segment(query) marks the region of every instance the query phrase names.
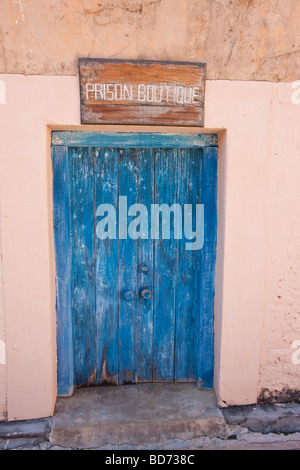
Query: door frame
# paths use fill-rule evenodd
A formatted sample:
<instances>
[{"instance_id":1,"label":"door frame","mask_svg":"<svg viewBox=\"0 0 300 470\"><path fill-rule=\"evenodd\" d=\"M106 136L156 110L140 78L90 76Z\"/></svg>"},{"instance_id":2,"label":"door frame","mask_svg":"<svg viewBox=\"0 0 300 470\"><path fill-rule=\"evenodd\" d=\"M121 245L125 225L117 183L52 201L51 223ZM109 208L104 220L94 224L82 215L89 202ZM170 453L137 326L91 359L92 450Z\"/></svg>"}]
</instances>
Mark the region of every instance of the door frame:
<instances>
[{"instance_id":1,"label":"door frame","mask_svg":"<svg viewBox=\"0 0 300 470\"><path fill-rule=\"evenodd\" d=\"M70 278L71 268L71 252L68 234L70 230L69 179L67 160L68 148L81 146L86 147L125 147L204 148L208 156L210 152L215 154L218 144L218 134L174 134L151 132L106 132L66 131L52 131L51 138L51 150L53 177L53 221L56 274L56 314L57 336L57 380L58 396L71 396L74 390L72 310ZM208 360L208 367L199 365L198 380L199 386L211 388L213 384L214 362L214 305L217 233L217 221L218 163L216 158L207 158L210 162L206 179L206 183L212 196L212 209L216 211L215 223L209 243L210 247L205 253L205 261L210 267L210 276L208 284L202 287L202 296L205 301L205 322L206 330L198 333L202 352Z\"/></svg>"}]
</instances>

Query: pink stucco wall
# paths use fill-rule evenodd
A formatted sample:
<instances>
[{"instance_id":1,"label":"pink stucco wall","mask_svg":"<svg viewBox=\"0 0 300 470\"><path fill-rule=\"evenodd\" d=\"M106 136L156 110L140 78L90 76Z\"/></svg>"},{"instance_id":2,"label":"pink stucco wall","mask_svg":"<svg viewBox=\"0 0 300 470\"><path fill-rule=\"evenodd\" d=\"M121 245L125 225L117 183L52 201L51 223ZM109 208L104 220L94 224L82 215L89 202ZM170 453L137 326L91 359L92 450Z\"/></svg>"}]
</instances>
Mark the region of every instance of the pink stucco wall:
<instances>
[{"instance_id":1,"label":"pink stucco wall","mask_svg":"<svg viewBox=\"0 0 300 470\"><path fill-rule=\"evenodd\" d=\"M298 390L298 398L300 387L300 218L300 135L299 131L300 119L300 81L292 84L281 84L273 85L272 96L272 112L270 126L270 139L268 180L267 209L266 271L265 280L263 329L262 328L260 359L260 388L266 389L265 396L269 395L271 391Z\"/></svg>"},{"instance_id":2,"label":"pink stucco wall","mask_svg":"<svg viewBox=\"0 0 300 470\"><path fill-rule=\"evenodd\" d=\"M300 365L296 362L292 344L300 338L299 294L300 264L300 222L298 204L300 193L300 139L298 131L300 114L300 107L293 98L295 89L291 83L275 84L265 82L208 81L206 88L206 108L205 129L175 129L182 132L218 132L220 140L219 179L219 222L215 310L215 360L215 388L221 406L255 403L263 387L269 392L300 389L299 377ZM80 127L78 77L2 75L0 79L5 83L6 95L0 107L0 141L1 235L3 282L0 291L0 337L6 344L6 364L0 365L0 413L6 413L9 420L52 416L56 397L56 355L54 257L52 231L51 169L49 136L51 128ZM121 130L120 126L100 127L96 130Z\"/></svg>"},{"instance_id":3,"label":"pink stucco wall","mask_svg":"<svg viewBox=\"0 0 300 470\"><path fill-rule=\"evenodd\" d=\"M1 224L0 226L0 421L6 419L6 412L7 408L6 403L6 353L5 330L4 302L3 293L2 265L2 258L1 235ZM0 213L1 211L1 204L0 206Z\"/></svg>"}]
</instances>

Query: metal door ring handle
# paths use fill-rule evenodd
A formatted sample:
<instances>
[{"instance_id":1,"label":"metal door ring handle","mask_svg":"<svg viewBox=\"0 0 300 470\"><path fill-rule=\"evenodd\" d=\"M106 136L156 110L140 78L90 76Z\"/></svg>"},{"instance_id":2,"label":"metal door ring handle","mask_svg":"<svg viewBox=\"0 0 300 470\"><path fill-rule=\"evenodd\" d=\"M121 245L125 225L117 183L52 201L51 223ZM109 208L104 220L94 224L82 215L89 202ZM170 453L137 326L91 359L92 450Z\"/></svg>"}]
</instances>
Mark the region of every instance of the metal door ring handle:
<instances>
[{"instance_id":1,"label":"metal door ring handle","mask_svg":"<svg viewBox=\"0 0 300 470\"><path fill-rule=\"evenodd\" d=\"M141 293L141 296L146 300L150 299L152 295L152 294L151 290L147 289L143 289Z\"/></svg>"}]
</instances>

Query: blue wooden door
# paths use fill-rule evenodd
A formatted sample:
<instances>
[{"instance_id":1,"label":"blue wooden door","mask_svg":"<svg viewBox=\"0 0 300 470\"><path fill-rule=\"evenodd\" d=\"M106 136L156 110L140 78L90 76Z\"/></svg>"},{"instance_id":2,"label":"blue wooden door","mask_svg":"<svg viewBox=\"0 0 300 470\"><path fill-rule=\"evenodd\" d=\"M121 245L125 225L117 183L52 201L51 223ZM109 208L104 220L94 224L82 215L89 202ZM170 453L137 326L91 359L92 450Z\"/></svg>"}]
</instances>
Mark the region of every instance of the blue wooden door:
<instances>
[{"instance_id":1,"label":"blue wooden door","mask_svg":"<svg viewBox=\"0 0 300 470\"><path fill-rule=\"evenodd\" d=\"M52 135L54 216L57 284L58 387L60 396L69 394L74 386L101 384L121 384L160 381L199 381L202 385L211 387L213 380L213 311L217 221L217 136L170 136L147 134L117 135L59 132Z\"/></svg>"}]
</instances>

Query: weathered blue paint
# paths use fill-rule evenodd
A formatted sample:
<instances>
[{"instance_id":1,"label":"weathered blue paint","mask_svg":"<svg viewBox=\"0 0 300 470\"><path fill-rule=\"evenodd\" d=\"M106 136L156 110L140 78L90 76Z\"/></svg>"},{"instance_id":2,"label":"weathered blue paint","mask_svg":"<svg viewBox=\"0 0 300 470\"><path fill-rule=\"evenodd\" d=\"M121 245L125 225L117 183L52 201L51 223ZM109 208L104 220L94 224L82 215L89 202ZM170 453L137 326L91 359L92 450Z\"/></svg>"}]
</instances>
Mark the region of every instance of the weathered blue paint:
<instances>
[{"instance_id":1,"label":"weathered blue paint","mask_svg":"<svg viewBox=\"0 0 300 470\"><path fill-rule=\"evenodd\" d=\"M67 136L57 132L60 142L53 137L53 170L54 224L57 284L58 395L70 395L73 386L87 384L121 384L145 381L198 381L204 386L212 387L214 359L214 286L217 224L217 141L213 135L213 146L208 145L209 139L193 135L175 136L154 135L149 146L150 135L140 134L125 135L120 146L120 134L106 136L103 140L111 145L94 146L101 141L102 134L72 134L72 145L68 143ZM204 245L201 250L190 251L185 249L186 238L174 240L174 223L171 224L171 240L162 240L121 238L100 240L95 235L98 219L95 212L100 204L107 203L117 207L119 196L127 196L128 207L135 203L143 204L150 209L152 203L204 204L205 235ZM147 228L151 234L151 225Z\"/></svg>"},{"instance_id":2,"label":"weathered blue paint","mask_svg":"<svg viewBox=\"0 0 300 470\"><path fill-rule=\"evenodd\" d=\"M72 258L71 285L72 301L74 361L75 385L88 384L93 383L96 367L96 347L95 302L95 274L94 255L95 251L94 220L94 165L93 152L91 148L70 148L68 154L69 159L70 211L70 229L71 241L70 245Z\"/></svg>"},{"instance_id":3,"label":"weathered blue paint","mask_svg":"<svg viewBox=\"0 0 300 470\"><path fill-rule=\"evenodd\" d=\"M137 271L138 261L138 257L137 242L129 238L125 239L119 239L119 287L120 291L119 304L119 384L133 383L137 383L137 348L136 344L137 336L138 304L138 297L137 293L138 287ZM137 202L139 172L138 155L134 149L128 148L119 151L119 195L123 196L127 196L128 207ZM135 292L135 298L131 301L124 300L124 294L127 290Z\"/></svg>"},{"instance_id":4,"label":"weathered blue paint","mask_svg":"<svg viewBox=\"0 0 300 470\"><path fill-rule=\"evenodd\" d=\"M67 131L56 131L52 133L52 145L66 145L69 147L73 146L106 147L116 147L120 148L129 146L138 147L167 148L185 148L218 146L218 136L215 134L183 134L149 133L99 133L89 132Z\"/></svg>"},{"instance_id":5,"label":"weathered blue paint","mask_svg":"<svg viewBox=\"0 0 300 470\"><path fill-rule=\"evenodd\" d=\"M149 239L139 239L137 244L138 256L137 278L138 292L138 307L137 328L137 369L138 381L152 381L153 369L153 300L152 296L153 288L153 240ZM138 159L137 164L139 170L137 181L138 201L148 207L154 202L154 178L153 149L141 148L135 152ZM151 222L148 228L148 236L151 232ZM151 292L151 296L147 300L147 291Z\"/></svg>"},{"instance_id":6,"label":"weathered blue paint","mask_svg":"<svg viewBox=\"0 0 300 470\"><path fill-rule=\"evenodd\" d=\"M67 154L68 150L66 146L60 147L52 148L53 180L53 211L54 233L56 264L56 298L57 320L57 344L58 366L57 374L58 392L60 396L67 396L72 394L74 386L73 347L73 338L70 275L71 271L70 242L70 216L69 201L70 197L69 192L69 171Z\"/></svg>"},{"instance_id":7,"label":"weathered blue paint","mask_svg":"<svg viewBox=\"0 0 300 470\"><path fill-rule=\"evenodd\" d=\"M118 245L118 241L109 239L100 240L95 236L95 267L96 323L97 332L96 349L96 383L105 384L118 384L118 357L119 351L118 346L119 298L118 292L119 288L118 282L119 278L118 268L119 262ZM94 171L95 179L94 183L95 193L95 209L102 200L117 207L118 195L118 176L119 154L118 149L104 148L95 148L94 153Z\"/></svg>"},{"instance_id":8,"label":"weathered blue paint","mask_svg":"<svg viewBox=\"0 0 300 470\"><path fill-rule=\"evenodd\" d=\"M177 264L177 240L174 240L174 227L172 223L171 228L171 238L154 240L154 332L154 358L153 379L156 381L172 381L174 374L174 345L175 323L175 314L176 308L175 303ZM171 205L177 201L178 193L178 165L177 148L173 149L155 149L155 203L160 204L164 203Z\"/></svg>"},{"instance_id":9,"label":"weathered blue paint","mask_svg":"<svg viewBox=\"0 0 300 470\"><path fill-rule=\"evenodd\" d=\"M198 343L199 321L203 313L202 312L200 276L202 267L201 264L201 251L197 250L185 250L185 239L178 240L177 257L176 298L175 302L176 308L175 343L175 380L197 380L197 372L196 367L197 361L197 357L201 355L203 351L197 349ZM178 155L178 162L179 166L178 177L178 201L183 207L183 204L199 204L203 203L203 189L206 183L200 184L203 173L204 153L204 149L190 149L188 150L179 150Z\"/></svg>"},{"instance_id":10,"label":"weathered blue paint","mask_svg":"<svg viewBox=\"0 0 300 470\"><path fill-rule=\"evenodd\" d=\"M201 309L199 329L199 344L198 349L201 353L197 356L198 364L198 368L197 377L203 386L212 387L213 383L214 357L213 353L214 335L214 313L215 281L216 247L217 245L217 193L218 155L217 148L212 147L204 150L204 169L202 176L203 199L205 207L204 246L200 253L201 257L201 279L200 284L201 294Z\"/></svg>"}]
</instances>

